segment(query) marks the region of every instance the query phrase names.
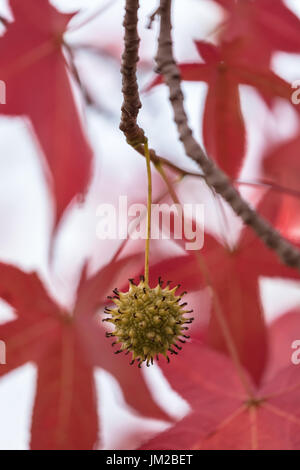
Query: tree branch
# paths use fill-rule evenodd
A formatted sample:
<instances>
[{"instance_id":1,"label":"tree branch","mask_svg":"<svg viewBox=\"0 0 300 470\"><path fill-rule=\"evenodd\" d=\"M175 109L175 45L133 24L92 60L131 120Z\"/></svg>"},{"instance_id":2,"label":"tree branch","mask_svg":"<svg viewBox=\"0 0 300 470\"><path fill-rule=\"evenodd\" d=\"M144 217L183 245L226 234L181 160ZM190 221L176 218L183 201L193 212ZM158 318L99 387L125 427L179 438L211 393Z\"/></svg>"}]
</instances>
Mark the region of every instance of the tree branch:
<instances>
[{"instance_id":1,"label":"tree branch","mask_svg":"<svg viewBox=\"0 0 300 470\"><path fill-rule=\"evenodd\" d=\"M282 237L277 231L243 200L226 175L206 155L195 139L189 126L187 117L184 107L184 100L181 88L180 74L173 56L173 50L171 34L171 0L161 0L159 9L156 13L161 15L161 23L158 52L156 60L158 65L158 72L163 74L170 91L170 100L172 104L180 139L184 146L187 155L195 161L203 171L203 175L183 170L162 157L158 156L154 150L150 149L150 156L153 163L158 167L163 164L180 173L184 176L189 175L204 178L207 184L226 200L237 215L241 217L245 224L249 225L269 248L275 251L286 265L300 269L300 254L299 250ZM123 85L122 90L124 98L120 128L124 133L128 142L144 157L144 146L145 138L144 131L137 125L137 118L141 105L136 76L136 65L139 59L138 52L140 39L137 31L139 0L126 0L126 8L124 21L125 33L125 48L122 58L122 69Z\"/></svg>"},{"instance_id":2,"label":"tree branch","mask_svg":"<svg viewBox=\"0 0 300 470\"><path fill-rule=\"evenodd\" d=\"M137 63L139 60L138 52L140 40L137 28L138 18L139 0L126 0L125 15L123 25L125 29L124 42L125 49L122 58L121 72L122 74L122 90L124 99L121 110L122 111L121 118L120 128L126 136L128 143L136 147L145 142L144 131L137 125L137 117L141 106L136 75L137 69Z\"/></svg>"},{"instance_id":3,"label":"tree branch","mask_svg":"<svg viewBox=\"0 0 300 470\"><path fill-rule=\"evenodd\" d=\"M169 89L170 94L169 98L173 108L174 118L178 131L179 137L184 146L186 154L200 166L203 172L206 183L222 196L225 201L230 205L235 213L248 225L254 230L259 237L270 249L274 250L283 262L288 266L296 268L300 271L300 251L285 239L244 200L233 186L226 174L221 171L212 160L208 158L194 137L191 128L189 127L187 115L184 106L184 99L181 87L181 79L179 71L173 55L173 47L171 33L172 26L171 21L171 0L160 0L160 8L159 13L161 18L158 45L158 50L156 60L158 68L157 72L162 74Z\"/></svg>"}]
</instances>

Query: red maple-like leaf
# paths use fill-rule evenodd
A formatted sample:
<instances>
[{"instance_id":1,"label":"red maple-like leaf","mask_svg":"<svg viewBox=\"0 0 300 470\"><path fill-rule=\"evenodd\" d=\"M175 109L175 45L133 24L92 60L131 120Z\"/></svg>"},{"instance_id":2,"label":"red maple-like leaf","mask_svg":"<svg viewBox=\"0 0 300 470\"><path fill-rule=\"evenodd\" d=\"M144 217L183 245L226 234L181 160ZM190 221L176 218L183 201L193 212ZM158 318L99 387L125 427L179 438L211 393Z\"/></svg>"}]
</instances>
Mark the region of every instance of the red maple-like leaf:
<instances>
[{"instance_id":1,"label":"red maple-like leaf","mask_svg":"<svg viewBox=\"0 0 300 470\"><path fill-rule=\"evenodd\" d=\"M213 292L212 310L209 325L207 331L202 333L201 337L210 346L219 351L228 353L228 345L221 322L225 319L229 329L232 340L243 365L249 372L256 383L260 382L266 365L267 357L267 333L259 288L259 277L277 277L299 279L298 271L287 267L279 261L277 255L264 244L256 235L251 228L245 227L242 231L238 242L232 247L225 246L212 236L206 233L203 247L198 253L192 252L184 256L174 257L151 268L154 278L161 272L169 279L177 278L180 271L180 281L183 288L188 291L198 290L206 286L209 278L210 286ZM258 211L269 220L273 221L277 211L277 200L270 191L258 207ZM194 314L201 315L201 304Z\"/></svg>"},{"instance_id":2,"label":"red maple-like leaf","mask_svg":"<svg viewBox=\"0 0 300 470\"><path fill-rule=\"evenodd\" d=\"M266 66L269 65L271 56L274 51L278 50L295 53L299 52L300 48L300 21L284 3L282 0L214 0L226 10L228 14L220 30L220 35L223 41L231 41L236 39L240 39L240 45L244 55L250 62Z\"/></svg>"},{"instance_id":3,"label":"red maple-like leaf","mask_svg":"<svg viewBox=\"0 0 300 470\"><path fill-rule=\"evenodd\" d=\"M63 53L63 34L69 21L73 15L61 14L45 0L11 0L10 4L14 15L14 21L8 24L4 36L0 38L0 59L1 79L6 83L6 105L1 105L0 112L7 115L27 116L30 120L42 151L46 158L50 176L49 183L54 195L56 210L56 224L61 217L63 212L75 196L85 194L91 173L92 153L83 131L75 103L67 70L66 60Z\"/></svg>"},{"instance_id":4,"label":"red maple-like leaf","mask_svg":"<svg viewBox=\"0 0 300 470\"><path fill-rule=\"evenodd\" d=\"M239 84L254 86L269 105L276 96L290 101L291 95L291 86L273 72L266 67L261 67L254 62L249 62L242 52L239 39L231 42L224 42L218 46L202 41L194 41L204 63L185 63L179 65L182 80L204 82L208 84L208 91L205 106L203 124L203 132L204 142L208 155L216 160L222 169L233 178L237 177L241 168L246 148L246 137L245 126L240 101ZM159 75L147 89L162 83L163 79Z\"/></svg>"},{"instance_id":5,"label":"red maple-like leaf","mask_svg":"<svg viewBox=\"0 0 300 470\"><path fill-rule=\"evenodd\" d=\"M162 365L162 369L173 388L187 400L191 407L190 413L173 427L146 443L141 449L171 449L256 450L261 449L292 450L300 448L300 402L299 398L300 382L300 369L292 365L284 369L271 381L263 383L259 388L254 387L248 378L249 389L247 391L242 384L241 378L230 360L196 342L188 345L179 357L168 366Z\"/></svg>"},{"instance_id":6,"label":"red maple-like leaf","mask_svg":"<svg viewBox=\"0 0 300 470\"><path fill-rule=\"evenodd\" d=\"M29 361L34 362L38 369L38 377L31 432L31 449L93 449L98 442L99 437L96 394L93 373L95 367L100 367L113 374L122 388L126 402L138 413L160 419L166 419L165 413L155 404L147 387L140 369L130 366L128 358L114 355L110 342L105 336L105 332L100 319L96 314L98 309L106 303L105 297L120 282L124 282L124 278L127 273L137 272L140 266L140 257L136 255L109 264L89 279L83 274L77 293L77 298L73 311L66 311L50 298L43 285L35 273L27 274L15 267L0 263L0 297L10 304L16 311L17 319L0 326L0 337L6 343L7 353L7 365L1 366L0 375L2 376Z\"/></svg>"}]
</instances>

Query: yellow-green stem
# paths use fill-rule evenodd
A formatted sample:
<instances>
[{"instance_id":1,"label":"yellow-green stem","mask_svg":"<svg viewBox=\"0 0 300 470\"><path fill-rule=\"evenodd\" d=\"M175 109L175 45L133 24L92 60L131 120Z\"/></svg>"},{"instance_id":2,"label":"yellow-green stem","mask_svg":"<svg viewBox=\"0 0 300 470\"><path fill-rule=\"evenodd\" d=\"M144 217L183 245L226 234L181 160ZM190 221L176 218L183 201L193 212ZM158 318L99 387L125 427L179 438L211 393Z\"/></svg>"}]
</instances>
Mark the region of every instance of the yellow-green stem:
<instances>
[{"instance_id":1,"label":"yellow-green stem","mask_svg":"<svg viewBox=\"0 0 300 470\"><path fill-rule=\"evenodd\" d=\"M151 171L150 154L149 150L148 141L146 140L144 144L144 154L146 159L147 167L148 194L147 203L147 232L146 236L145 255L145 274L144 272L145 280L145 284L149 286L149 253L150 245L151 223L151 216L152 194L152 178Z\"/></svg>"}]
</instances>

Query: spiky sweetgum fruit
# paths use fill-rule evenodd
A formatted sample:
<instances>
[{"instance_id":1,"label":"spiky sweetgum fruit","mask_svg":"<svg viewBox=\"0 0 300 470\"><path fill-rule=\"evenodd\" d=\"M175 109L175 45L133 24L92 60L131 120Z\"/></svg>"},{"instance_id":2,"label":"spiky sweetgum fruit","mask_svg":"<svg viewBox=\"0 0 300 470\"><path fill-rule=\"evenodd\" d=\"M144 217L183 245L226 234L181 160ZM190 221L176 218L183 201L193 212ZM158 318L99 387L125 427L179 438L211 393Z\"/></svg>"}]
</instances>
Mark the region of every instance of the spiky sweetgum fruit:
<instances>
[{"instance_id":1,"label":"spiky sweetgum fruit","mask_svg":"<svg viewBox=\"0 0 300 470\"><path fill-rule=\"evenodd\" d=\"M185 309L187 303L179 304L185 292L177 296L176 291L180 286L170 289L169 282L163 289L163 282L159 279L158 285L153 289L146 285L142 276L140 283L136 286L133 281L129 279L130 285L128 292L119 292L116 288L113 292L116 296L108 298L114 303L115 307L105 309L105 313L110 314L103 321L112 323L115 327L114 332L107 332L106 336L115 338L113 345L120 343L120 349L115 352L117 354L125 351L126 354L132 353L131 365L137 360L139 368L144 361L147 366L153 363L154 357L158 360L161 353L169 361L168 353L177 355L179 350L183 349L177 343L185 343L185 339L190 337L184 333L189 329L186 325L192 322L194 318L187 318L183 315L193 312Z\"/></svg>"}]
</instances>

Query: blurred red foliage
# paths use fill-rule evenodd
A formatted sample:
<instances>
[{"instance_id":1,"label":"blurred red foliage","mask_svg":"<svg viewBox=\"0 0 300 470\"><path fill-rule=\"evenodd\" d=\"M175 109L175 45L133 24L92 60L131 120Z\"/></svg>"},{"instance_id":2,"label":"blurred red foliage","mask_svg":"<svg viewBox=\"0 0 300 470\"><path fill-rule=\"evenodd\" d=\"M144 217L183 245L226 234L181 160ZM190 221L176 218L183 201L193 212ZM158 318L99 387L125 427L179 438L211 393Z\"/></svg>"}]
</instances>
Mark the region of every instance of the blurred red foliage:
<instances>
[{"instance_id":1,"label":"blurred red foliage","mask_svg":"<svg viewBox=\"0 0 300 470\"><path fill-rule=\"evenodd\" d=\"M300 338L299 310L284 314L269 326L266 321L259 286L260 276L300 280L298 271L288 268L247 228L243 228L235 246L226 246L210 233L205 233L204 248L198 253L171 254L151 267L150 277L181 282L183 289L197 294L193 299L196 315L201 314L200 291L208 286L212 302L207 326L195 327L182 352L168 364L159 365L171 385L189 404L191 409L187 416L145 444L141 449L300 449L300 368L291 363L292 341ZM120 259L114 259L89 278L83 268L73 310L67 311L51 298L38 275L4 263L0 263L0 297L13 307L18 318L0 326L0 338L6 342L8 363L0 366L0 377L28 362L36 363L38 370L37 388L31 426L31 449L91 449L101 445L94 369L100 367L113 375L119 383L127 403L136 413L152 418L170 420L166 412L156 403L139 368L129 366L129 360L114 354L99 318L107 294L143 271L143 258L138 253ZM0 106L1 115L29 117L42 157L45 161L49 187L55 203L55 228L73 200L87 193L93 169L93 155L75 98L69 73L81 84L71 57L67 57L64 36L73 15L62 14L46 0L9 0L14 20L5 24L6 29L0 40L0 71L7 90L6 105ZM203 140L206 151L234 181L239 177L246 155L248 134L241 106L240 84L253 87L272 114L274 101L279 98L292 107L299 121L299 109L291 102L292 86L272 70L272 58L276 51L300 54L300 21L282 0L213 0L224 9L224 17L217 30L215 43L195 38L195 44L202 61L179 63L183 81L205 82L208 87L203 117ZM299 245L300 206L299 159L300 134L298 121L298 134L274 147L266 142L260 178L268 187L261 198L261 188L254 191L259 203L255 209L266 218L285 236ZM156 77L148 89L162 83L162 77ZM88 105L92 98L85 92ZM134 192L134 181L128 191Z\"/></svg>"}]
</instances>

